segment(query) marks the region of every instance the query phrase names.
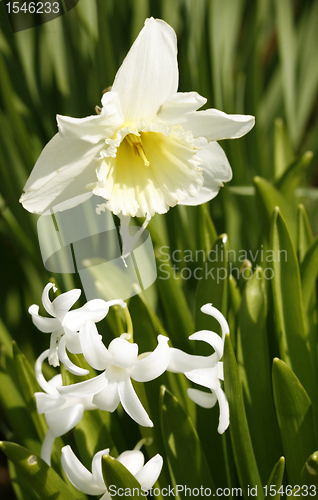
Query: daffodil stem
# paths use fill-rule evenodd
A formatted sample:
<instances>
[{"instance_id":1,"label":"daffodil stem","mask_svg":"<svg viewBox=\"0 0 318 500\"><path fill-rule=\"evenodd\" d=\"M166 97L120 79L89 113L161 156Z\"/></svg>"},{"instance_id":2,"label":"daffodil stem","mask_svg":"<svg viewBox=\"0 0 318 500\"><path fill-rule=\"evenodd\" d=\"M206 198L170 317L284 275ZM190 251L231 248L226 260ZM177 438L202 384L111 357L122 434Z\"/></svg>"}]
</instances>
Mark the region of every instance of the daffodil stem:
<instances>
[{"instance_id":1,"label":"daffodil stem","mask_svg":"<svg viewBox=\"0 0 318 500\"><path fill-rule=\"evenodd\" d=\"M128 335L129 333L130 337L129 341L132 342L133 342L133 325L130 313L129 312L128 307L126 307L122 310L124 310L125 318L126 319L127 333Z\"/></svg>"}]
</instances>

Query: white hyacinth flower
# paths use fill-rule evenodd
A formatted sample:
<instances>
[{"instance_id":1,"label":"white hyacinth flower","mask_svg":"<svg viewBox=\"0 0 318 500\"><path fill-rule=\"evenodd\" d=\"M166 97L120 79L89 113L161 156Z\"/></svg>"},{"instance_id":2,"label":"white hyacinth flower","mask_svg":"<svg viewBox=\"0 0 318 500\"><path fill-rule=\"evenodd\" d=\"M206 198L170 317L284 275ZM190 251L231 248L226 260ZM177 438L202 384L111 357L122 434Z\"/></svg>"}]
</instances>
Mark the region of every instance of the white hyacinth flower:
<instances>
[{"instance_id":1,"label":"white hyacinth flower","mask_svg":"<svg viewBox=\"0 0 318 500\"><path fill-rule=\"evenodd\" d=\"M44 289L42 296L42 302L45 309L52 318L43 317L39 315L39 306L34 304L30 306L28 310L32 317L32 321L39 330L45 333L51 333L50 348L48 359L50 364L54 366L59 366L60 360L70 372L78 376L88 374L88 371L78 367L71 362L66 352L66 347L71 352L77 354L81 353L78 332L86 321L91 321L98 322L104 319L112 305L121 305L121 307L126 307L125 301L119 300L114 300L106 302L101 299L93 299L80 308L70 311L69 310L79 298L81 293L81 289L75 289L62 294L58 296L51 302L48 294L53 287L54 292L57 290L53 283L48 283Z\"/></svg>"},{"instance_id":2,"label":"white hyacinth flower","mask_svg":"<svg viewBox=\"0 0 318 500\"><path fill-rule=\"evenodd\" d=\"M131 379L140 382L147 382L160 376L167 368L169 361L169 353L168 338L161 335L158 336L158 347L151 353L138 356L138 345L127 340L127 333L111 341L107 349L103 343L94 322L86 322L79 332L79 337L83 354L87 362L95 369L103 372L94 378L59 389L60 394L76 397L86 397L93 396L92 401L99 409L114 412L120 402L128 415L140 425L152 428L153 424L142 405L134 390Z\"/></svg>"},{"instance_id":3,"label":"white hyacinth flower","mask_svg":"<svg viewBox=\"0 0 318 500\"><path fill-rule=\"evenodd\" d=\"M92 472L89 472L78 459L72 450L70 446L64 446L62 450L61 462L64 470L71 483L80 491L89 495L103 495L100 500L112 500L108 492L103 478L102 469L102 457L109 454L109 449L102 450L94 455L92 462ZM125 466L137 480L140 484L143 490L146 491L153 487L159 476L163 465L163 459L158 453L144 465L144 455L139 449L122 452L116 459Z\"/></svg>"},{"instance_id":4,"label":"white hyacinth flower","mask_svg":"<svg viewBox=\"0 0 318 500\"><path fill-rule=\"evenodd\" d=\"M144 26L116 74L111 91L104 93L98 115L79 119L58 115L57 120L59 131L43 150L24 188L20 201L28 211L41 214L55 206L57 211L70 208L88 199L93 194L101 196L107 200L107 208L117 215L151 217L156 213L164 213L177 204L196 205L209 201L216 196L221 186L232 178L232 172L224 151L216 141L224 139L238 138L246 134L254 125L254 116L226 114L215 109L196 111L206 103L206 99L195 92L178 93L177 39L174 30L162 20L151 18L146 20Z\"/></svg>"},{"instance_id":5,"label":"white hyacinth flower","mask_svg":"<svg viewBox=\"0 0 318 500\"><path fill-rule=\"evenodd\" d=\"M228 324L223 315L211 304L207 304L201 307L201 311L214 317L220 324L222 331L222 338L214 332L206 330L199 331L189 337L190 340L200 340L208 343L214 348L215 352L209 356L190 355L178 349L170 348L170 361L167 370L176 373L184 373L187 378L191 381L206 388L210 389L210 393L191 388L188 389L188 396L197 404L205 408L212 408L218 401L220 409L218 431L221 435L229 426L229 405L225 394L221 387L220 380L224 380L223 369L223 362L219 361L223 355L225 335L230 332Z\"/></svg>"},{"instance_id":6,"label":"white hyacinth flower","mask_svg":"<svg viewBox=\"0 0 318 500\"><path fill-rule=\"evenodd\" d=\"M43 361L49 356L49 350L45 350L39 357L36 362L35 369L36 378L40 386L44 392L38 392L34 394L36 401L38 414L44 414L48 426L48 430L41 449L41 458L50 465L52 449L55 438L65 434L75 427L82 417L85 410L93 410L98 408L92 402L92 397L78 398L67 396L61 396L57 389L63 386L62 377L60 374L53 377L50 381L46 381L42 371L42 367Z\"/></svg>"}]
</instances>

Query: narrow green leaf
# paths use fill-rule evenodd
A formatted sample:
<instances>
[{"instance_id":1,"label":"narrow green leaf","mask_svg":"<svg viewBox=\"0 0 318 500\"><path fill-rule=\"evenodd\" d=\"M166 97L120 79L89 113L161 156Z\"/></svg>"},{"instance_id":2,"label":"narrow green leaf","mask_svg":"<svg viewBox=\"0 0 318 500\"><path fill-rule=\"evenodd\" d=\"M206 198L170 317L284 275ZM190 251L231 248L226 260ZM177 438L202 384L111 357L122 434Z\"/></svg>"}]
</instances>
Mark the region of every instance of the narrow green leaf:
<instances>
[{"instance_id":1,"label":"narrow green leaf","mask_svg":"<svg viewBox=\"0 0 318 500\"><path fill-rule=\"evenodd\" d=\"M15 342L13 342L13 349L14 361L20 384L21 390L27 405L29 413L32 419L38 434L40 441L43 441L47 431L47 426L44 415L40 415L37 411L36 403L34 395L35 393L41 390L37 382L34 371L26 357L20 350Z\"/></svg>"},{"instance_id":2,"label":"narrow green leaf","mask_svg":"<svg viewBox=\"0 0 318 500\"><path fill-rule=\"evenodd\" d=\"M304 306L304 310L307 311L309 307L315 288L318 271L318 236L316 236L306 253L300 267L301 279L303 302Z\"/></svg>"},{"instance_id":3,"label":"narrow green leaf","mask_svg":"<svg viewBox=\"0 0 318 500\"><path fill-rule=\"evenodd\" d=\"M304 205L299 203L297 213L297 254L299 262L302 263L303 260L308 249L312 242L313 238L309 220L304 206Z\"/></svg>"},{"instance_id":4,"label":"narrow green leaf","mask_svg":"<svg viewBox=\"0 0 318 500\"><path fill-rule=\"evenodd\" d=\"M273 390L276 412L286 461L286 465L288 476L288 482L292 485L301 484L301 471L307 458L317 448L317 441L315 433L312 403L307 393L296 376L284 362L276 357L273 362L272 374L273 378Z\"/></svg>"},{"instance_id":5,"label":"narrow green leaf","mask_svg":"<svg viewBox=\"0 0 318 500\"><path fill-rule=\"evenodd\" d=\"M273 214L271 232L271 246L273 253L273 260L272 264L273 274L271 281L272 286L277 332L280 351L280 356L292 369L312 398L316 397L317 388L313 371L308 342L308 337L305 326L299 268L294 247L285 221L277 207Z\"/></svg>"},{"instance_id":6,"label":"narrow green leaf","mask_svg":"<svg viewBox=\"0 0 318 500\"><path fill-rule=\"evenodd\" d=\"M230 411L230 433L236 467L242 489L245 497L248 497L248 489L252 487L257 487L258 493L258 497L260 500L264 498L261 479L259 473L254 453L247 421L237 363L229 335L226 334L224 354L224 380L225 392L228 399Z\"/></svg>"},{"instance_id":7,"label":"narrow green leaf","mask_svg":"<svg viewBox=\"0 0 318 500\"><path fill-rule=\"evenodd\" d=\"M278 190L288 199L293 200L295 194L295 190L299 187L305 178L307 169L312 161L313 155L312 151L307 151L301 156L291 164L281 177L277 180L275 184Z\"/></svg>"},{"instance_id":8,"label":"narrow green leaf","mask_svg":"<svg viewBox=\"0 0 318 500\"><path fill-rule=\"evenodd\" d=\"M112 499L119 499L123 497L126 498L131 498L142 497L143 493L140 483L135 478L124 465L114 458L108 455L104 455L102 459L102 471L105 483Z\"/></svg>"},{"instance_id":9,"label":"narrow green leaf","mask_svg":"<svg viewBox=\"0 0 318 500\"><path fill-rule=\"evenodd\" d=\"M307 460L302 470L301 476L302 480L301 484L310 485L314 485L318 488L318 453L316 450Z\"/></svg>"},{"instance_id":10,"label":"narrow green leaf","mask_svg":"<svg viewBox=\"0 0 318 500\"><path fill-rule=\"evenodd\" d=\"M201 272L198 278L198 282L196 290L195 303L195 330L207 329L211 329L211 317L202 313L199 308L208 303L211 303L225 315L227 311L228 287L228 255L229 249L228 238L226 234L222 234L218 238L208 253Z\"/></svg>"},{"instance_id":11,"label":"narrow green leaf","mask_svg":"<svg viewBox=\"0 0 318 500\"><path fill-rule=\"evenodd\" d=\"M281 118L276 118L275 122L274 135L274 175L275 179L281 178L284 173L289 165L291 164L294 159L294 155L289 136L284 123Z\"/></svg>"},{"instance_id":12,"label":"narrow green leaf","mask_svg":"<svg viewBox=\"0 0 318 500\"><path fill-rule=\"evenodd\" d=\"M180 405L176 398L162 385L161 398L161 423L162 435L165 447L169 465L175 484L185 488L186 486L191 489L199 488L209 489L213 495L215 492L215 488L200 441L191 420ZM186 491L184 490L178 492L181 499L188 497Z\"/></svg>"},{"instance_id":13,"label":"narrow green leaf","mask_svg":"<svg viewBox=\"0 0 318 500\"><path fill-rule=\"evenodd\" d=\"M283 477L285 469L285 457L282 456L275 465L270 475L267 485L267 490L270 495L270 486L274 487L275 492L276 490L277 492L282 485L283 481ZM281 496L279 492L277 494L273 496L271 495L274 500L281 500Z\"/></svg>"},{"instance_id":14,"label":"narrow green leaf","mask_svg":"<svg viewBox=\"0 0 318 500\"><path fill-rule=\"evenodd\" d=\"M174 345L178 345L182 349L189 352L193 347L188 338L194 331L194 324L191 312L182 289L182 279L176 275L175 271L171 265L170 258L166 261L158 260L158 269L157 286L165 314L166 321L165 328Z\"/></svg>"},{"instance_id":15,"label":"narrow green leaf","mask_svg":"<svg viewBox=\"0 0 318 500\"><path fill-rule=\"evenodd\" d=\"M6 442L0 442L0 447L10 460L13 462L17 469L28 481L37 494L44 500L74 500L86 498L82 493L78 492L77 496L53 469L54 468L48 466L41 458L33 454L29 450L14 443Z\"/></svg>"},{"instance_id":16,"label":"narrow green leaf","mask_svg":"<svg viewBox=\"0 0 318 500\"><path fill-rule=\"evenodd\" d=\"M258 267L251 278L246 284L243 294L239 317L239 328L237 338L237 360L243 391L247 418L255 455L263 482L268 478L274 461L278 453L282 453L280 438L275 412L271 384L271 370L269 358L268 333L266 328L267 306L267 299L265 281L262 268ZM262 431L266 428L267 432Z\"/></svg>"},{"instance_id":17,"label":"narrow green leaf","mask_svg":"<svg viewBox=\"0 0 318 500\"><path fill-rule=\"evenodd\" d=\"M256 191L256 201L259 208L259 213L262 223L262 225L266 232L264 236L269 235L272 215L274 208L278 206L287 223L294 242L296 235L295 215L293 209L289 204L281 193L268 181L260 177L254 177L254 183Z\"/></svg>"}]
</instances>

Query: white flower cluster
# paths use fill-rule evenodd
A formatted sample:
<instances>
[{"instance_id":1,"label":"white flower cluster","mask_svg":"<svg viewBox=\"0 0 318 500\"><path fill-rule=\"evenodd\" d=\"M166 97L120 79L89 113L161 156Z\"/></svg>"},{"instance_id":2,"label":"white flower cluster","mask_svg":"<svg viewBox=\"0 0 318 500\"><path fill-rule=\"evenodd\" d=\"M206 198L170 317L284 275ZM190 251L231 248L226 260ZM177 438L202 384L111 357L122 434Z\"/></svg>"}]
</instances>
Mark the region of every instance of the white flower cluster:
<instances>
[{"instance_id":1,"label":"white flower cluster","mask_svg":"<svg viewBox=\"0 0 318 500\"><path fill-rule=\"evenodd\" d=\"M51 333L50 348L43 352L36 361L35 370L37 380L43 391L35 394L38 412L45 415L48 429L42 448L41 456L49 465L54 439L68 432L79 423L85 410L99 409L105 411L114 412L120 403L127 414L141 426L152 427L153 424L134 390L131 379L140 382L148 382L158 377L166 371L184 374L189 380L210 390L209 392L188 388L188 396L201 407L212 408L219 401L220 413L218 432L223 433L229 425L229 409L227 400L220 383L223 378L223 364L220 360L223 354L224 340L225 334L229 332L228 324L222 314L209 303L201 308L202 312L215 318L221 326L222 338L216 333L205 330L197 332L190 336L190 340L201 340L212 346L215 352L209 356L191 355L168 345L169 338L159 334L157 348L151 353L138 354L138 345L132 341L131 334L124 333L118 338L113 339L106 348L95 324L105 318L111 306L116 305L126 308L126 304L121 300L105 301L98 299L88 301L81 309L69 310L79 298L81 291L76 289L62 294L51 301L49 295L50 289L57 290L51 282L45 288L42 295L43 306L51 318L39 316L39 307L33 304L29 309L34 323L41 332ZM62 464L71 482L80 490L89 494L103 494L103 499L110 498L105 486L101 472L101 459L109 450L100 451L93 457L92 474L80 463L68 446L62 449ZM143 454L136 449L121 454L118 458L135 476L142 486L152 487L161 472L162 458L158 455L152 459L144 466ZM64 386L60 373L47 382L42 372L43 361L47 359L51 365L57 367L62 363L67 370L77 376L89 375L90 372L74 364L69 358L67 351L76 354L82 354L89 365L100 373L81 382Z\"/></svg>"}]
</instances>

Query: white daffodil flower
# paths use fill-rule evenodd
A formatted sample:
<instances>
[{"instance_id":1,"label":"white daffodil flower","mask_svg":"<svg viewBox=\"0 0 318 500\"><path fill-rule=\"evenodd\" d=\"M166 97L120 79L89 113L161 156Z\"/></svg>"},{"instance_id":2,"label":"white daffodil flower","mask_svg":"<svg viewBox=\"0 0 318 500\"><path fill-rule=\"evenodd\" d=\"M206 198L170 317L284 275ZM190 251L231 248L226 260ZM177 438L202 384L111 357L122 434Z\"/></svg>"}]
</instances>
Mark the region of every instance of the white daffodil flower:
<instances>
[{"instance_id":1,"label":"white daffodil flower","mask_svg":"<svg viewBox=\"0 0 318 500\"><path fill-rule=\"evenodd\" d=\"M62 453L61 460L63 468L70 482L80 491L89 495L103 495L100 500L111 500L111 497L107 490L103 477L102 470L102 457L109 454L109 449L102 450L94 455L92 462L92 472L89 472L78 459L69 445L62 448ZM140 484L143 490L146 491L153 487L159 476L163 465L163 459L158 453L144 465L144 454L139 450L135 449L121 453L117 458L134 476Z\"/></svg>"},{"instance_id":2,"label":"white daffodil flower","mask_svg":"<svg viewBox=\"0 0 318 500\"><path fill-rule=\"evenodd\" d=\"M54 292L57 290L53 283L48 283L44 289L42 296L42 302L45 309L52 317L48 318L39 315L39 306L34 304L30 306L28 310L32 317L32 321L39 330L45 333L51 333L49 357L49 363L54 366L59 366L60 360L70 372L76 375L84 375L89 373L88 371L78 367L71 362L66 351L66 347L71 352L76 354L81 353L80 343L78 337L78 332L82 325L87 321L91 321L98 322L105 318L109 310L109 307L116 304L126 308L125 302L119 299L106 302L100 299L94 299L86 303L83 307L70 311L69 310L79 298L81 293L81 289L75 289L62 294L58 296L51 302L48 294L53 287Z\"/></svg>"},{"instance_id":3,"label":"white daffodil flower","mask_svg":"<svg viewBox=\"0 0 318 500\"><path fill-rule=\"evenodd\" d=\"M60 374L55 376L48 382L43 375L42 368L43 361L49 356L49 350L45 350L38 358L35 365L35 373L37 381L44 392L38 392L34 394L36 401L38 414L44 414L48 426L48 430L41 449L41 458L50 465L52 450L55 438L63 435L75 427L75 426L81 419L85 410L92 410L97 409L96 405L92 403L92 397L80 398L76 398L68 396L61 396L57 389L63 386L62 377Z\"/></svg>"},{"instance_id":4,"label":"white daffodil flower","mask_svg":"<svg viewBox=\"0 0 318 500\"><path fill-rule=\"evenodd\" d=\"M196 111L206 103L206 99L195 92L178 93L177 39L174 30L162 20L150 18L146 20L144 26L116 74L111 91L104 93L98 115L80 119L57 115L57 120L59 131L43 150L24 188L25 192L19 200L28 211L41 214L55 206L57 211L70 208L86 200L93 194L101 196L107 200L107 208L117 215L151 217L156 213L164 213L177 204L196 205L209 201L216 196L223 183L231 180L232 172L224 151L216 141L244 136L254 126L254 116L229 115L215 109Z\"/></svg>"},{"instance_id":5,"label":"white daffodil flower","mask_svg":"<svg viewBox=\"0 0 318 500\"><path fill-rule=\"evenodd\" d=\"M86 322L79 332L79 337L83 354L87 362L95 369L103 372L94 378L58 389L62 396L67 395L75 397L86 397L93 396L92 401L99 409L114 412L120 402L128 415L140 425L152 428L153 424L142 405L134 390L131 379L140 382L147 382L160 376L167 368L169 361L169 353L168 338L161 335L158 336L158 347L151 353L138 356L138 344L127 341L127 334L123 334L120 338L113 339L107 349L103 343L94 322Z\"/></svg>"},{"instance_id":6,"label":"white daffodil flower","mask_svg":"<svg viewBox=\"0 0 318 500\"><path fill-rule=\"evenodd\" d=\"M218 401L220 409L218 431L221 435L229 426L229 406L226 396L221 387L220 380L224 380L223 369L223 363L219 361L223 357L224 342L225 336L229 331L229 327L227 322L223 315L211 304L207 304L201 307L201 311L214 317L220 324L222 331L222 338L215 332L204 330L195 333L188 338L191 340L199 340L204 341L211 345L215 351L211 356L202 356L190 355L178 349L170 348L170 361L167 370L176 373L184 373L189 380L197 384L210 389L211 393L204 392L200 390L189 388L187 392L189 397L197 404L205 408L212 408Z\"/></svg>"}]
</instances>

